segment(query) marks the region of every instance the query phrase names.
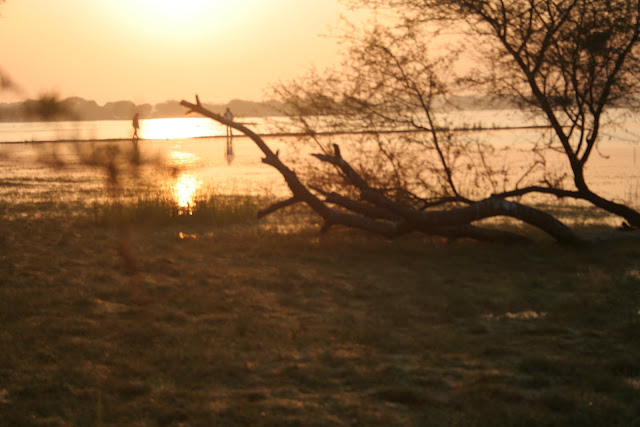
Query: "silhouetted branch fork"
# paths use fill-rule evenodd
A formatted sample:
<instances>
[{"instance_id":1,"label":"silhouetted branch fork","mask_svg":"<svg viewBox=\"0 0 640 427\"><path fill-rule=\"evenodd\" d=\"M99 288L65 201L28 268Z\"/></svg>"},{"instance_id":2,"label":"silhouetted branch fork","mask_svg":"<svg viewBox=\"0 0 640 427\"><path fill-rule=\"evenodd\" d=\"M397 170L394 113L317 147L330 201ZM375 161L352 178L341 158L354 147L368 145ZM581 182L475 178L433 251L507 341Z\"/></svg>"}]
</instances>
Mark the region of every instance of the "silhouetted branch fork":
<instances>
[{"instance_id":1,"label":"silhouetted branch fork","mask_svg":"<svg viewBox=\"0 0 640 427\"><path fill-rule=\"evenodd\" d=\"M317 153L311 155L322 161L329 163L338 167L354 186L362 191L366 189L372 189L366 181L342 158L338 145L334 144L335 153L333 156L325 154Z\"/></svg>"}]
</instances>

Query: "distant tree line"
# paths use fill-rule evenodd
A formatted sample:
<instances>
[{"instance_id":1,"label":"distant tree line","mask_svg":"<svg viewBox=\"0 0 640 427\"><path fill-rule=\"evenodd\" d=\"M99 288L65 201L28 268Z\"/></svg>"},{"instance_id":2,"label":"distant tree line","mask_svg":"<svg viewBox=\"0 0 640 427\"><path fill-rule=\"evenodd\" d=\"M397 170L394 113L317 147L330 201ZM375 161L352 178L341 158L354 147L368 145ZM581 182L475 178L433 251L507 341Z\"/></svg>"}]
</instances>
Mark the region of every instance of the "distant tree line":
<instances>
[{"instance_id":1,"label":"distant tree line","mask_svg":"<svg viewBox=\"0 0 640 427\"><path fill-rule=\"evenodd\" d=\"M91 120L113 120L130 119L138 112L142 118L161 118L184 117L184 108L180 106L179 102L171 100L153 105L147 103L138 105L130 101L107 102L103 106L92 100L88 100L78 97L71 97L64 99L60 99L55 95L44 95L37 99L32 99L21 102L7 103L0 104L0 121L7 122L52 120L72 120L76 121ZM258 102L239 100L233 100L226 104L206 104L210 110L221 113L230 108L236 116L253 117L280 115L281 107L277 101Z\"/></svg>"},{"instance_id":2,"label":"distant tree line","mask_svg":"<svg viewBox=\"0 0 640 427\"><path fill-rule=\"evenodd\" d=\"M75 97L60 99L56 94L47 94L35 99L11 103L0 103L0 122L42 121L57 120L85 121L100 120L127 120L137 113L144 119L161 118L184 117L184 109L178 101L171 100L156 104L136 104L130 101L108 102L101 106L96 101ZM438 111L449 110L500 110L522 108L514 97L503 96L461 95L434 99L432 107ZM259 117L287 115L290 100L257 102L241 100L233 100L226 104L202 103L208 110L221 115L228 108L238 117ZM308 107L307 115L315 115L319 113L312 108L315 102L312 98L307 98ZM630 97L614 104L624 108L636 99ZM305 101L296 100L298 104Z\"/></svg>"}]
</instances>

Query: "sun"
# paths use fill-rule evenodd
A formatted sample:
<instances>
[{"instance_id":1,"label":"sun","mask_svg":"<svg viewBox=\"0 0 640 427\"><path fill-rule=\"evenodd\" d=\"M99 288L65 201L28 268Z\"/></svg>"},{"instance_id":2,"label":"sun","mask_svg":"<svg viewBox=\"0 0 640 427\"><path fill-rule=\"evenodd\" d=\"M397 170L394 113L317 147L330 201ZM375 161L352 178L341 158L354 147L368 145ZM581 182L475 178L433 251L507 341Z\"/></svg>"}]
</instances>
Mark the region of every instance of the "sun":
<instances>
[{"instance_id":1,"label":"sun","mask_svg":"<svg viewBox=\"0 0 640 427\"><path fill-rule=\"evenodd\" d=\"M201 0L137 0L141 8L154 19L167 20L192 19L207 11L207 9L213 9L212 5L220 2Z\"/></svg>"},{"instance_id":2,"label":"sun","mask_svg":"<svg viewBox=\"0 0 640 427\"><path fill-rule=\"evenodd\" d=\"M230 1L208 0L129 0L130 8L135 15L138 26L146 29L150 32L170 34L180 33L184 34L195 33L207 28L224 16L229 14L234 3Z\"/></svg>"},{"instance_id":3,"label":"sun","mask_svg":"<svg viewBox=\"0 0 640 427\"><path fill-rule=\"evenodd\" d=\"M169 43L197 42L215 37L223 38L261 17L264 13L269 3L264 0L110 0L102 3L105 11L115 18L118 26L123 26L123 30L143 39L153 39L151 46L164 42Z\"/></svg>"}]
</instances>

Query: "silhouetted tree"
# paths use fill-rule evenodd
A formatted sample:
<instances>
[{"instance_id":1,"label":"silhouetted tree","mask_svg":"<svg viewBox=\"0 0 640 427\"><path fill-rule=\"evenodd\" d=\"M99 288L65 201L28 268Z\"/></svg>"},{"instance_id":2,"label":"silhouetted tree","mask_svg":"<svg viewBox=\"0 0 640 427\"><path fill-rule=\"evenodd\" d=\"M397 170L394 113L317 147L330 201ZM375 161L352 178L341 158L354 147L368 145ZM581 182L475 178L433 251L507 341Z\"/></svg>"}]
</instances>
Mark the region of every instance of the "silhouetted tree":
<instances>
[{"instance_id":1,"label":"silhouetted tree","mask_svg":"<svg viewBox=\"0 0 640 427\"><path fill-rule=\"evenodd\" d=\"M264 216L295 203L305 203L324 220L323 231L337 225L357 228L389 237L394 237L414 231L450 237L468 237L481 240L515 242L526 242L530 240L516 233L473 226L471 222L495 216L509 216L539 228L561 243L574 244L585 241L584 237L580 236L552 216L540 210L515 202L493 197L469 204L469 206L446 210L425 210L407 206L387 197L368 183L342 156L339 146L334 144L333 153L313 154L316 158L339 169L348 183L360 192L361 200L354 200L336 193L318 188L313 188L303 182L296 172L283 163L278 152L273 152L260 136L244 125L230 120L205 108L196 96L196 104L184 100L180 103L190 111L203 115L241 132L250 138L264 154L263 162L276 168L284 178L292 194L291 198L276 203L260 211L258 216Z\"/></svg>"},{"instance_id":2,"label":"silhouetted tree","mask_svg":"<svg viewBox=\"0 0 640 427\"><path fill-rule=\"evenodd\" d=\"M435 83L445 82L448 90L459 87L482 89L493 95L507 95L518 101L522 107L537 112L546 119L555 136L543 148L563 152L574 188L564 188L562 179L545 179L541 185L531 185L498 192L497 197L507 198L532 193L542 193L585 200L600 208L620 216L636 227L640 226L640 214L633 209L602 197L592 191L585 176L585 168L598 143L607 110L623 102L627 105L636 103L640 71L640 1L634 0L347 0L352 6L377 8L383 18L378 22L390 22L394 27L378 25L370 32L348 32L348 37L358 48L350 50L346 64L348 78L365 75L355 81L366 89L365 93L344 93L345 99L354 98L350 105L363 105L390 123L401 121L419 129L423 125L415 120L415 101L431 100ZM446 77L451 74L441 69L425 78L421 73L433 69L433 59L425 57L426 48L436 42L441 35L454 38L455 46L475 60L476 65L471 72L454 82ZM400 95L404 101L410 92L414 100L403 109L391 99L400 93L386 90L389 85L400 90L403 83L406 93ZM450 192L455 193L448 166L442 163ZM318 86L307 81L302 86L317 91ZM427 102L423 114L432 106ZM388 104L395 108L389 112ZM351 88L362 89L355 84ZM371 74L372 69L380 72Z\"/></svg>"},{"instance_id":3,"label":"silhouetted tree","mask_svg":"<svg viewBox=\"0 0 640 427\"><path fill-rule=\"evenodd\" d=\"M640 1L531 0L349 0L354 6L379 8L377 19L367 28L348 27L343 38L348 48L343 65L335 69L309 75L276 88L288 114L321 152L314 155L317 162L294 172L248 128L227 121L198 104L183 101L182 105L248 134L266 155L264 162L280 170L294 196L265 209L264 214L300 201L307 204L325 221L325 227L344 225L392 236L415 230L426 233L494 240L521 240L514 234L472 226L473 221L494 216L509 216L535 226L562 242L578 242L585 239L547 213L515 201L528 194L538 193L584 200L625 219L629 224L640 227L640 215L636 210L593 193L583 171L598 142L606 111L621 102L633 104L639 76L638 37L640 33ZM533 146L529 164L516 166L496 164L496 148L452 131L437 112L446 107L449 96L462 89L484 90L493 96L506 96L525 110L542 116L548 123L554 137ZM546 165L550 152L562 153L570 181ZM340 148L332 134L350 131L360 135L349 135L350 142L359 137L359 143ZM473 70L456 75L456 60L472 57L477 61Z\"/></svg>"}]
</instances>

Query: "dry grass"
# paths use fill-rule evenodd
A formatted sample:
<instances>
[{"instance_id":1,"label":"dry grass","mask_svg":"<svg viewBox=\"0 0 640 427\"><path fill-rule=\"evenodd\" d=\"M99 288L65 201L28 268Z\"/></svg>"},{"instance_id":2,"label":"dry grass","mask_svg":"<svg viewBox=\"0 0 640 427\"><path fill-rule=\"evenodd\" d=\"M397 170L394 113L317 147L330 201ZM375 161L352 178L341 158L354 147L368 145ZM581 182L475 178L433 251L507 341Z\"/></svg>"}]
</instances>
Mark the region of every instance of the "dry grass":
<instances>
[{"instance_id":1,"label":"dry grass","mask_svg":"<svg viewBox=\"0 0 640 427\"><path fill-rule=\"evenodd\" d=\"M334 230L324 236L307 227L288 234L252 221L222 227L214 222L131 221L126 228L63 213L83 209L78 204L23 206L27 214L19 215L15 206L1 202L0 211L0 418L7 425L67 426L346 425L635 425L640 419L640 245L631 242L570 249L551 244L508 247L467 242L449 242L415 236L389 241L353 232Z\"/></svg>"}]
</instances>

